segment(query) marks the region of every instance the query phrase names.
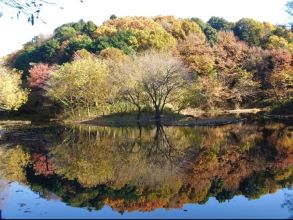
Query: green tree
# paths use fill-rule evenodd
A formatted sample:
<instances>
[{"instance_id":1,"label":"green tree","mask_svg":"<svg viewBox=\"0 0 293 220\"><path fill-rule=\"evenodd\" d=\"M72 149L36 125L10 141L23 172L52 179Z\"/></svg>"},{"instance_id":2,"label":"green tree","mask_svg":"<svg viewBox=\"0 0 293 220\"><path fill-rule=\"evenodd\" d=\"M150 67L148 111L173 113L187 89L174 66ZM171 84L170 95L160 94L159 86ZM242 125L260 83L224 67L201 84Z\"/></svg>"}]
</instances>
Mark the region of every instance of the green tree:
<instances>
[{"instance_id":1,"label":"green tree","mask_svg":"<svg viewBox=\"0 0 293 220\"><path fill-rule=\"evenodd\" d=\"M222 30L231 30L233 27L233 23L229 22L223 18L213 16L209 19L208 24L210 24L212 28L213 28L219 31Z\"/></svg>"},{"instance_id":2,"label":"green tree","mask_svg":"<svg viewBox=\"0 0 293 220\"><path fill-rule=\"evenodd\" d=\"M287 27L282 25L278 25L271 33L272 35L276 35L277 36L282 37L288 41L289 43L293 43L293 35L292 31L287 28Z\"/></svg>"},{"instance_id":3,"label":"green tree","mask_svg":"<svg viewBox=\"0 0 293 220\"><path fill-rule=\"evenodd\" d=\"M263 24L253 19L247 18L242 18L244 19L240 19L236 24L234 30L235 35L239 37L240 39L245 41L250 45L257 45L257 46L261 45L263 39L264 33L264 28Z\"/></svg>"},{"instance_id":4,"label":"green tree","mask_svg":"<svg viewBox=\"0 0 293 220\"><path fill-rule=\"evenodd\" d=\"M38 48L36 50L37 56L39 56L39 61L42 62L53 63L56 59L57 54L60 47L60 46L59 42L55 39L51 39L47 41L42 45Z\"/></svg>"},{"instance_id":5,"label":"green tree","mask_svg":"<svg viewBox=\"0 0 293 220\"><path fill-rule=\"evenodd\" d=\"M92 50L92 46L93 42L92 40L89 36L85 35L79 35L69 40L64 52L63 61L64 62L66 62L71 59L74 53L79 50L84 49L91 51Z\"/></svg>"},{"instance_id":6,"label":"green tree","mask_svg":"<svg viewBox=\"0 0 293 220\"><path fill-rule=\"evenodd\" d=\"M208 41L212 46L216 44L217 42L217 33L216 29L213 28L209 25L208 24L204 30L204 32L206 36Z\"/></svg>"},{"instance_id":7,"label":"green tree","mask_svg":"<svg viewBox=\"0 0 293 220\"><path fill-rule=\"evenodd\" d=\"M33 63L38 63L40 62L52 64L52 63L56 62L58 53L60 48L60 44L59 43L56 39L52 38L53 39L47 39L43 41L45 42L32 42L34 43L29 42L27 46L23 49L17 52L15 56L10 57L12 58L8 58L8 63L10 63L10 66L22 71L22 79L25 80L28 74L28 71Z\"/></svg>"},{"instance_id":8,"label":"green tree","mask_svg":"<svg viewBox=\"0 0 293 220\"><path fill-rule=\"evenodd\" d=\"M71 23L71 25L78 33L82 33L82 31L84 28L86 24L86 22L82 19L81 19L77 22L75 22Z\"/></svg>"},{"instance_id":9,"label":"green tree","mask_svg":"<svg viewBox=\"0 0 293 220\"><path fill-rule=\"evenodd\" d=\"M33 62L37 63L38 62L40 57L38 57L36 51L36 47L32 46L28 46L30 47L25 48L21 51L19 53L16 57L15 60L11 61L11 66L12 66L17 69L22 71L23 73L23 74L22 78L25 79L28 73L28 71L30 67L30 63Z\"/></svg>"},{"instance_id":10,"label":"green tree","mask_svg":"<svg viewBox=\"0 0 293 220\"><path fill-rule=\"evenodd\" d=\"M111 20L113 20L117 18L118 17L114 14L113 13L110 17Z\"/></svg>"},{"instance_id":11,"label":"green tree","mask_svg":"<svg viewBox=\"0 0 293 220\"><path fill-rule=\"evenodd\" d=\"M207 24L201 19L197 17L192 17L191 20L198 24L201 29L204 30L206 28Z\"/></svg>"},{"instance_id":12,"label":"green tree","mask_svg":"<svg viewBox=\"0 0 293 220\"><path fill-rule=\"evenodd\" d=\"M104 49L113 47L121 50L126 54L134 54L137 49L137 43L136 45L137 40L133 32L129 30L127 31L120 31L111 36L104 35L97 38L95 42L94 49L96 51L100 51Z\"/></svg>"},{"instance_id":13,"label":"green tree","mask_svg":"<svg viewBox=\"0 0 293 220\"><path fill-rule=\"evenodd\" d=\"M76 31L73 27L66 25L62 25L62 26L57 28L54 32L55 36L56 39L61 42L65 40L68 40L72 38L77 36L77 32Z\"/></svg>"},{"instance_id":14,"label":"green tree","mask_svg":"<svg viewBox=\"0 0 293 220\"><path fill-rule=\"evenodd\" d=\"M96 24L94 22L90 21L88 21L88 23L87 21L83 27L82 32L87 35L91 37L93 37L95 32L97 28Z\"/></svg>"},{"instance_id":15,"label":"green tree","mask_svg":"<svg viewBox=\"0 0 293 220\"><path fill-rule=\"evenodd\" d=\"M191 18L191 20L197 23L200 27L204 33L207 39L210 44L210 45L214 46L217 41L217 30L210 25L209 23L205 23L205 22L198 18Z\"/></svg>"}]
</instances>

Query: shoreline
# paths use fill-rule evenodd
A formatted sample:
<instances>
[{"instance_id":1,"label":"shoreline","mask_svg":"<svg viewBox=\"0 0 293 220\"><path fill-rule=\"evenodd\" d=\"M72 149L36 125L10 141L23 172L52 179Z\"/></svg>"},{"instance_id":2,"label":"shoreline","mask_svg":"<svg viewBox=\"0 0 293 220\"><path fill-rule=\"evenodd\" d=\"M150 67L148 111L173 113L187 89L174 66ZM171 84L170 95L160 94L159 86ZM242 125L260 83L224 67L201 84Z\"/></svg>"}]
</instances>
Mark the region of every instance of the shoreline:
<instances>
[{"instance_id":1,"label":"shoreline","mask_svg":"<svg viewBox=\"0 0 293 220\"><path fill-rule=\"evenodd\" d=\"M170 114L162 115L162 119L159 123L165 126L217 126L229 124L233 124L247 121L250 116L257 116L261 112L265 113L258 116L264 119L289 120L293 122L293 114L287 115L273 114L269 114L264 111L252 109L242 109L240 110L227 110L219 112L215 116L215 112L207 112L199 117L200 116L194 116L194 114ZM20 117L12 117L0 118L0 126L6 126L29 125L36 123L58 123L70 125L79 125L102 126L138 126L136 125L144 126L153 125L157 123L157 122L150 113L142 116L138 122L136 115L131 113L127 114L119 114L100 116L84 119L79 120L69 119L66 120L53 118L46 120L33 120L31 116L31 118L27 118L20 119Z\"/></svg>"}]
</instances>

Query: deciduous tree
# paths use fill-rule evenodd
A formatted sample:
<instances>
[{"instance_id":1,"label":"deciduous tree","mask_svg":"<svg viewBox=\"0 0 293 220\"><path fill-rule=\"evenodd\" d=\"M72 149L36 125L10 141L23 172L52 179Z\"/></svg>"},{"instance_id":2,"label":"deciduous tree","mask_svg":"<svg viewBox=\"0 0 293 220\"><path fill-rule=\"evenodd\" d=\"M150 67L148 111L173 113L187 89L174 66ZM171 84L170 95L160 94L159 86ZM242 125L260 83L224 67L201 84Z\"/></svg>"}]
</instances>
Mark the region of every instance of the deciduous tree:
<instances>
[{"instance_id":1,"label":"deciduous tree","mask_svg":"<svg viewBox=\"0 0 293 220\"><path fill-rule=\"evenodd\" d=\"M28 95L28 90L22 89L21 86L21 77L20 73L14 70L10 70L4 67L0 67L0 110L17 110L27 101Z\"/></svg>"},{"instance_id":2,"label":"deciduous tree","mask_svg":"<svg viewBox=\"0 0 293 220\"><path fill-rule=\"evenodd\" d=\"M257 46L261 45L263 39L264 33L264 26L262 23L252 19L248 18L241 18L236 24L234 29L235 35L239 37L240 39L245 41L250 45L257 45Z\"/></svg>"},{"instance_id":3,"label":"deciduous tree","mask_svg":"<svg viewBox=\"0 0 293 220\"><path fill-rule=\"evenodd\" d=\"M165 31L162 26L157 23L153 20L149 18L141 17L126 17L124 18L118 18L113 20L109 20L106 22L96 30L96 37L105 35L110 37L120 31L126 31L130 30L134 35L137 41L132 42L131 46L137 45L137 51L143 51L148 49L165 50L174 47L177 41L172 37L172 35Z\"/></svg>"},{"instance_id":4,"label":"deciduous tree","mask_svg":"<svg viewBox=\"0 0 293 220\"><path fill-rule=\"evenodd\" d=\"M213 16L213 17L210 18L208 22L211 26L213 28L219 31L224 31L222 30L226 31L231 30L233 27L233 23L229 22L223 18Z\"/></svg>"},{"instance_id":5,"label":"deciduous tree","mask_svg":"<svg viewBox=\"0 0 293 220\"><path fill-rule=\"evenodd\" d=\"M196 74L202 75L205 74L209 74L213 71L214 65L214 57L212 51L212 50L209 45L205 42L205 40L199 38L195 35L190 35L184 40L179 42L177 49L179 53L180 56L190 69L192 71Z\"/></svg>"},{"instance_id":6,"label":"deciduous tree","mask_svg":"<svg viewBox=\"0 0 293 220\"><path fill-rule=\"evenodd\" d=\"M155 118L159 121L166 104L170 104L178 99L177 92L182 88L188 84L188 72L183 63L170 55L166 53L158 53L151 51L146 53L138 58L138 65L142 74L141 83L144 90L150 99L150 103L154 109L155 113Z\"/></svg>"},{"instance_id":7,"label":"deciduous tree","mask_svg":"<svg viewBox=\"0 0 293 220\"><path fill-rule=\"evenodd\" d=\"M47 80L49 77L50 68L49 68L48 64L39 63L39 64L34 65L29 71L30 74L28 80L28 84L30 88L39 89L44 89L45 84Z\"/></svg>"},{"instance_id":8,"label":"deciduous tree","mask_svg":"<svg viewBox=\"0 0 293 220\"><path fill-rule=\"evenodd\" d=\"M64 64L57 70L52 72L48 81L48 95L52 98L61 103L67 109L71 110L72 114L76 114L76 109L80 109L85 108L88 112L89 117L90 115L90 109L93 108L97 109L101 107L105 102L109 88L106 85L106 78L108 73L108 69L106 65L101 61L93 57L83 58L74 60L73 62Z\"/></svg>"}]
</instances>

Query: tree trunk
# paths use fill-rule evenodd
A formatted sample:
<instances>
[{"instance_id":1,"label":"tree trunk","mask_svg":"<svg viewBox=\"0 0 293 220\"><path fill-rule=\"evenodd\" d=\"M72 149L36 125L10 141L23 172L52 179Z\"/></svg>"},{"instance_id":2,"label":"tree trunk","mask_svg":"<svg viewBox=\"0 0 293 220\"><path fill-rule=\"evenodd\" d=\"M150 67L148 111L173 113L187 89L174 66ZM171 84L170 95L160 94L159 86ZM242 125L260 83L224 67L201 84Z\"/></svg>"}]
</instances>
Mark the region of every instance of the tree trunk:
<instances>
[{"instance_id":1,"label":"tree trunk","mask_svg":"<svg viewBox=\"0 0 293 220\"><path fill-rule=\"evenodd\" d=\"M161 112L159 107L155 107L155 119L156 121L160 121L161 117Z\"/></svg>"},{"instance_id":2,"label":"tree trunk","mask_svg":"<svg viewBox=\"0 0 293 220\"><path fill-rule=\"evenodd\" d=\"M159 151L160 147L159 141L160 139L159 140L160 136L160 127L161 127L160 123L157 122L156 125L156 131L153 141L153 147L156 152Z\"/></svg>"},{"instance_id":3,"label":"tree trunk","mask_svg":"<svg viewBox=\"0 0 293 220\"><path fill-rule=\"evenodd\" d=\"M88 117L92 116L90 114L90 108L88 104L87 109Z\"/></svg>"},{"instance_id":4,"label":"tree trunk","mask_svg":"<svg viewBox=\"0 0 293 220\"><path fill-rule=\"evenodd\" d=\"M73 116L74 117L75 117L75 113L73 108L71 108L71 112Z\"/></svg>"},{"instance_id":5,"label":"tree trunk","mask_svg":"<svg viewBox=\"0 0 293 220\"><path fill-rule=\"evenodd\" d=\"M138 107L137 117L137 121L140 121L141 117L141 107Z\"/></svg>"}]
</instances>

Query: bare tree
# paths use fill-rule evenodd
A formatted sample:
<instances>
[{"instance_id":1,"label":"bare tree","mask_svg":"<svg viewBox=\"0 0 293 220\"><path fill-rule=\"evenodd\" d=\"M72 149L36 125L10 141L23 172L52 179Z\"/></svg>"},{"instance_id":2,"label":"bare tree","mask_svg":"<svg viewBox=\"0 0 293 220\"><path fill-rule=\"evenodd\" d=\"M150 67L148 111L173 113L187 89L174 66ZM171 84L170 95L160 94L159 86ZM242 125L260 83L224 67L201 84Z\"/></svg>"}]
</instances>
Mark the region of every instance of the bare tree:
<instances>
[{"instance_id":1,"label":"bare tree","mask_svg":"<svg viewBox=\"0 0 293 220\"><path fill-rule=\"evenodd\" d=\"M142 73L137 64L137 60L135 58L133 59L122 60L119 62L117 61L111 62L110 66L111 66L112 73L110 76L110 82L112 82L112 90L116 91L116 96L120 97L130 103L136 107L138 112L137 115L137 120L140 120L141 114L142 109L143 105L147 103L147 98L142 86L141 81L142 77Z\"/></svg>"},{"instance_id":2,"label":"bare tree","mask_svg":"<svg viewBox=\"0 0 293 220\"><path fill-rule=\"evenodd\" d=\"M159 121L166 104L174 102L178 99L178 90L182 88L188 84L188 71L182 62L174 57L168 53L159 53L155 51L149 51L144 54L138 57L138 65L141 72L141 84L145 92L148 96L151 104L155 112L155 119Z\"/></svg>"},{"instance_id":3,"label":"bare tree","mask_svg":"<svg viewBox=\"0 0 293 220\"><path fill-rule=\"evenodd\" d=\"M115 74L112 74L113 85L119 85L119 94L125 99L137 107L138 113L138 119L140 118L142 106L145 105L149 105L153 107L155 114L155 119L159 121L166 104L176 101L179 97L177 91L188 84L188 72L183 63L168 53L161 53L154 51L149 51L145 53L125 62L118 67L116 62Z\"/></svg>"}]
</instances>

